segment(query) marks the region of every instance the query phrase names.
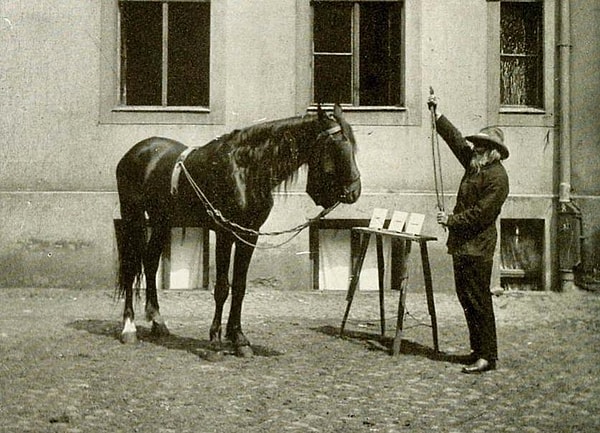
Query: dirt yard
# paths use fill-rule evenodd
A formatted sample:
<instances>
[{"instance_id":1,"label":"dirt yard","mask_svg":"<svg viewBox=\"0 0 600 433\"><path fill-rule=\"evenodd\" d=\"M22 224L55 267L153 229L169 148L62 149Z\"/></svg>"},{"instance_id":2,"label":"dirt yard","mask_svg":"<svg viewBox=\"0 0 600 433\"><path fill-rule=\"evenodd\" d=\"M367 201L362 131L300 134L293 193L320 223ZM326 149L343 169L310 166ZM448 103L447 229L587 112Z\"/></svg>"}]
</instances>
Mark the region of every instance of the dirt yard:
<instances>
[{"instance_id":1,"label":"dirt yard","mask_svg":"<svg viewBox=\"0 0 600 433\"><path fill-rule=\"evenodd\" d=\"M338 333L345 306L345 293L286 292L264 287L249 287L243 314L244 329L257 355L250 360L232 356L226 348L222 357L209 348L207 338L213 307L212 294L204 291L160 293L162 312L173 335L156 341L149 334L149 324L143 321L141 304L137 304L140 344L125 347L118 340L122 303L113 299L111 291L0 289L0 432L174 432L337 432L342 433L365 432L600 432L600 295L581 291L569 293L510 292L494 298L498 326L500 357L498 370L477 376L461 374L458 356L467 352L467 336L463 316L454 293L436 293L441 354L434 354L424 293L409 293L402 354L392 358L385 349L391 342L378 343L379 317L376 293L357 293L347 326L348 338L340 339ZM394 335L397 293L389 292L386 299L387 336Z\"/></svg>"}]
</instances>

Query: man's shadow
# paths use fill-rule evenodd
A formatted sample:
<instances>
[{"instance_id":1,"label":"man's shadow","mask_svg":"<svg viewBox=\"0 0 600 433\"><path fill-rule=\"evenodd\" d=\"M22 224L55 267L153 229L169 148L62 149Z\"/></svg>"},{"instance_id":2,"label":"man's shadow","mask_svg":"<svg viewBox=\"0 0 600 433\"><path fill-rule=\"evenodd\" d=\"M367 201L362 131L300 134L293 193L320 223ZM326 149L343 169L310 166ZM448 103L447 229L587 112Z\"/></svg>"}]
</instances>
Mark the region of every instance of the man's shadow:
<instances>
[{"instance_id":1,"label":"man's shadow","mask_svg":"<svg viewBox=\"0 0 600 433\"><path fill-rule=\"evenodd\" d=\"M472 362L470 355L460 355L447 353L440 351L436 351L433 347L429 347L406 339L402 339L400 347L400 354L418 356L430 359L436 361L447 362L457 364L468 364ZM342 338L355 341L361 342L368 345L369 350L380 351L392 354L393 337L390 337L363 331L349 330L345 329ZM327 325L322 327L313 328L313 330L331 336L340 337L340 328Z\"/></svg>"},{"instance_id":2,"label":"man's shadow","mask_svg":"<svg viewBox=\"0 0 600 433\"><path fill-rule=\"evenodd\" d=\"M157 336L153 334L151 328L137 325L137 337L140 342L149 343L172 350L181 350L198 356L203 359L210 361L221 360L225 355L235 355L235 347L229 342L224 340L220 345L216 346L208 340L205 340L181 336L171 333L166 336ZM120 322L106 320L90 319L80 319L67 324L67 326L78 330L82 330L92 334L110 338L120 342L120 337L122 326ZM281 356L283 353L268 348L260 345L251 344L254 355L266 357Z\"/></svg>"}]
</instances>

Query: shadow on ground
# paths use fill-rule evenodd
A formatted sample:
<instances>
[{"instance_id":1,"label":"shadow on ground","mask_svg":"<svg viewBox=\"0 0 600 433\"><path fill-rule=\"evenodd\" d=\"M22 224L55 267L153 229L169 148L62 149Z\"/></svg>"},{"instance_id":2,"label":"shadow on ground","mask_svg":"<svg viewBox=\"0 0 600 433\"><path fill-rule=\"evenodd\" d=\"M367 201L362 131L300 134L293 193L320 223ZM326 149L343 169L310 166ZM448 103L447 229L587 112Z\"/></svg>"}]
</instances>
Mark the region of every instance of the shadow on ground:
<instances>
[{"instance_id":1,"label":"shadow on ground","mask_svg":"<svg viewBox=\"0 0 600 433\"><path fill-rule=\"evenodd\" d=\"M198 356L206 360L213 361L218 360L227 355L235 355L235 348L230 342L224 342L219 345L215 345L208 340L204 340L176 335L172 333L166 336L157 336L153 334L151 329L143 326L137 326L137 339L142 342L154 344L170 350L177 350L184 351ZM110 338L120 342L121 324L114 321L88 319L84 320L78 320L68 323L67 326L77 330L87 331L91 334L98 335ZM251 345L255 356L271 357L284 355L283 353L258 345Z\"/></svg>"},{"instance_id":2,"label":"shadow on ground","mask_svg":"<svg viewBox=\"0 0 600 433\"><path fill-rule=\"evenodd\" d=\"M424 357L436 361L446 362L458 364L467 364L473 361L468 355L451 354L444 352L436 352L433 348L419 344L409 340L402 339L400 349L400 354ZM378 334L368 332L351 330L345 329L342 338L367 343L370 350L378 350L386 352L391 355L392 352L393 338L382 336ZM331 336L340 337L340 328L332 326L322 326L315 328L311 328L315 331Z\"/></svg>"}]
</instances>

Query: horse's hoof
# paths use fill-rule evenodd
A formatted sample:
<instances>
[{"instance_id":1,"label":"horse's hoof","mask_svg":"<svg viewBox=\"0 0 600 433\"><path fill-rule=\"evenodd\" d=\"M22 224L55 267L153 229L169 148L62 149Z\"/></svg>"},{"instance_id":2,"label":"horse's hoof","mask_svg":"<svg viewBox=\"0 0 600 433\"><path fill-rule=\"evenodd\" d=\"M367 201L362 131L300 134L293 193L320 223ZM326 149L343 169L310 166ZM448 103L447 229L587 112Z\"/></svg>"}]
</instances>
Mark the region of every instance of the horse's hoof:
<instances>
[{"instance_id":1,"label":"horse's hoof","mask_svg":"<svg viewBox=\"0 0 600 433\"><path fill-rule=\"evenodd\" d=\"M224 360L225 354L222 350L214 351L209 350L204 353L200 356L205 360L211 362L219 362Z\"/></svg>"},{"instance_id":2,"label":"horse's hoof","mask_svg":"<svg viewBox=\"0 0 600 433\"><path fill-rule=\"evenodd\" d=\"M240 346L236 347L236 355L239 357L246 358L250 358L254 356L254 353L250 345L246 345L244 346Z\"/></svg>"},{"instance_id":3,"label":"horse's hoof","mask_svg":"<svg viewBox=\"0 0 600 433\"><path fill-rule=\"evenodd\" d=\"M165 337L170 335L170 332L166 325L163 323L152 322L152 328L151 332L153 336L158 337Z\"/></svg>"},{"instance_id":4,"label":"horse's hoof","mask_svg":"<svg viewBox=\"0 0 600 433\"><path fill-rule=\"evenodd\" d=\"M120 340L122 344L136 344L138 341L137 336L135 332L123 332L121 335Z\"/></svg>"},{"instance_id":5,"label":"horse's hoof","mask_svg":"<svg viewBox=\"0 0 600 433\"><path fill-rule=\"evenodd\" d=\"M222 352L223 350L223 346L222 342L217 340L212 340L214 341L210 341L208 345L208 351L213 352Z\"/></svg>"}]
</instances>

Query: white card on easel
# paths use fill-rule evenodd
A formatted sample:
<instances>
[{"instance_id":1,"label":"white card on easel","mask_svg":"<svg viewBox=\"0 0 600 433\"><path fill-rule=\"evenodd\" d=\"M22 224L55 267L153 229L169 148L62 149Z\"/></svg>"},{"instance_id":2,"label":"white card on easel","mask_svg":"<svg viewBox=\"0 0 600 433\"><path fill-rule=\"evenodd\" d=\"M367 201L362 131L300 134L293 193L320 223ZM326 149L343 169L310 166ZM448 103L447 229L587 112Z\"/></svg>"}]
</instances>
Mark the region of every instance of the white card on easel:
<instances>
[{"instance_id":1,"label":"white card on easel","mask_svg":"<svg viewBox=\"0 0 600 433\"><path fill-rule=\"evenodd\" d=\"M388 230L392 231L401 232L403 231L408 215L408 212L398 211L394 211L389 225Z\"/></svg>"},{"instance_id":2,"label":"white card on easel","mask_svg":"<svg viewBox=\"0 0 600 433\"><path fill-rule=\"evenodd\" d=\"M375 208L373 211L372 216L369 223L369 228L381 229L384 225L388 210L387 209L379 208Z\"/></svg>"},{"instance_id":3,"label":"white card on easel","mask_svg":"<svg viewBox=\"0 0 600 433\"><path fill-rule=\"evenodd\" d=\"M416 235L420 234L422 227L424 222L425 216L424 214L414 213L410 213L407 220L405 232Z\"/></svg>"}]
</instances>

